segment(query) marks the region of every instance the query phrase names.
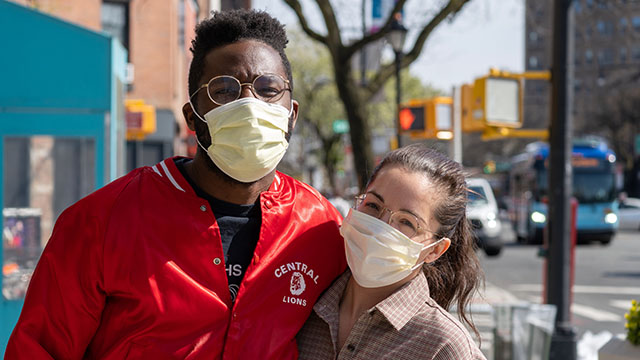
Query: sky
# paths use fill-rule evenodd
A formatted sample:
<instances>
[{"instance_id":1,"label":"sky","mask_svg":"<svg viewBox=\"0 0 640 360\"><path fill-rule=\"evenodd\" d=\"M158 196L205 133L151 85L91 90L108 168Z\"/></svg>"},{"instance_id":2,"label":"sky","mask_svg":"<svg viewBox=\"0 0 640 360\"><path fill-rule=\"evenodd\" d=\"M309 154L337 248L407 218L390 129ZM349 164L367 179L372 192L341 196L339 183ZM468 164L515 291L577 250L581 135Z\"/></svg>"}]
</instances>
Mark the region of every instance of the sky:
<instances>
[{"instance_id":1,"label":"sky","mask_svg":"<svg viewBox=\"0 0 640 360\"><path fill-rule=\"evenodd\" d=\"M520 73L524 68L524 0L471 0L451 23L443 22L428 38L421 55L410 67L411 74L420 78L423 82L449 94L453 86L460 86L465 83L470 83L476 78L487 74L491 67ZM408 0L405 10L405 17L409 31L405 52L412 45L421 19L432 17L424 8L435 9L437 4L441 4L443 0ZM288 26L296 26L297 18L291 9L281 0L253 0L254 8L266 10ZM319 32L324 33L322 20L315 4L309 0L302 0L303 9L312 27ZM338 14L339 25L346 27L361 25L359 5L352 7L347 14ZM383 58L391 60L394 56L389 46L383 54ZM334 0L334 4L356 3L360 5L360 1ZM345 18L352 24L346 24Z\"/></svg>"}]
</instances>

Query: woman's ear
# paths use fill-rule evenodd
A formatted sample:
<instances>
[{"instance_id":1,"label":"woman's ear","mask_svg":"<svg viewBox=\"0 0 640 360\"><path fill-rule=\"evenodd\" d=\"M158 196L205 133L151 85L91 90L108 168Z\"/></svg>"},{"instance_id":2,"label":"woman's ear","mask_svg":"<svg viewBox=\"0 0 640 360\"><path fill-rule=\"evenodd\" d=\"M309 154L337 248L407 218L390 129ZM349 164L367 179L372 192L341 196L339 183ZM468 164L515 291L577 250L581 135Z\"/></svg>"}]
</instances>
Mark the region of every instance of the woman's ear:
<instances>
[{"instance_id":1,"label":"woman's ear","mask_svg":"<svg viewBox=\"0 0 640 360\"><path fill-rule=\"evenodd\" d=\"M438 243L438 244L434 246L424 250L425 254L423 254L425 263L431 263L435 261L445 253L448 249L450 247L451 241L449 238L442 238Z\"/></svg>"}]
</instances>

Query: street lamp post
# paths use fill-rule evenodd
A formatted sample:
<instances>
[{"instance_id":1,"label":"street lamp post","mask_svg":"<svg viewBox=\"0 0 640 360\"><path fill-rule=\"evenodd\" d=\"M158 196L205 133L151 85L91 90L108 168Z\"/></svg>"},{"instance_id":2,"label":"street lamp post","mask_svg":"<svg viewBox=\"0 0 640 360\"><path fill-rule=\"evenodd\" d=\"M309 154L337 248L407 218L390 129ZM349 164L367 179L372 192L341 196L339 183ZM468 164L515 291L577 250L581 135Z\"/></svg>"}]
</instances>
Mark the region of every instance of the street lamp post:
<instances>
[{"instance_id":1,"label":"street lamp post","mask_svg":"<svg viewBox=\"0 0 640 360\"><path fill-rule=\"evenodd\" d=\"M399 119L401 99L401 77L400 72L403 53L403 49L407 31L400 21L400 13L395 14L394 19L391 25L391 29L388 35L387 40L391 45L395 53L396 91L396 124L397 144L398 148L402 146L401 142L400 123Z\"/></svg>"}]
</instances>

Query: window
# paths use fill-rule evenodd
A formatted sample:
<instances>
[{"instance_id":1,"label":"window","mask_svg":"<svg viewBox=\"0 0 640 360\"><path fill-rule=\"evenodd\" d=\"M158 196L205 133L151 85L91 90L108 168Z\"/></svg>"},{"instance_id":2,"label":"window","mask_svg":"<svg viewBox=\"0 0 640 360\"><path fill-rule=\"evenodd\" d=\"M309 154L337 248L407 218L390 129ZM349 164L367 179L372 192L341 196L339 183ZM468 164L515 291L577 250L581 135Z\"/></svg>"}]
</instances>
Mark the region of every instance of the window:
<instances>
[{"instance_id":1,"label":"window","mask_svg":"<svg viewBox=\"0 0 640 360\"><path fill-rule=\"evenodd\" d=\"M599 20L596 26L597 30L600 34L601 35L608 36L612 35L613 31L613 24L609 21L605 21Z\"/></svg>"},{"instance_id":2,"label":"window","mask_svg":"<svg viewBox=\"0 0 640 360\"><path fill-rule=\"evenodd\" d=\"M632 60L636 61L640 61L640 46L634 46L631 51L631 56Z\"/></svg>"},{"instance_id":3,"label":"window","mask_svg":"<svg viewBox=\"0 0 640 360\"><path fill-rule=\"evenodd\" d=\"M614 57L614 52L610 49L605 49L598 52L598 63L602 65L609 65L613 63Z\"/></svg>"},{"instance_id":4,"label":"window","mask_svg":"<svg viewBox=\"0 0 640 360\"><path fill-rule=\"evenodd\" d=\"M539 38L537 32L533 31L532 30L529 34L529 41L530 39L531 43L535 43L537 42Z\"/></svg>"},{"instance_id":5,"label":"window","mask_svg":"<svg viewBox=\"0 0 640 360\"><path fill-rule=\"evenodd\" d=\"M635 16L631 18L631 23L635 31L640 31L640 16Z\"/></svg>"},{"instance_id":6,"label":"window","mask_svg":"<svg viewBox=\"0 0 640 360\"><path fill-rule=\"evenodd\" d=\"M625 63L627 59L627 51L626 47L621 47L619 50L619 60L621 63Z\"/></svg>"},{"instance_id":7,"label":"window","mask_svg":"<svg viewBox=\"0 0 640 360\"><path fill-rule=\"evenodd\" d=\"M626 31L628 26L628 22L626 17L624 17L619 20L619 29L620 33L624 34Z\"/></svg>"},{"instance_id":8,"label":"window","mask_svg":"<svg viewBox=\"0 0 640 360\"><path fill-rule=\"evenodd\" d=\"M592 50L589 49L585 51L585 63L590 64L592 64L593 60L593 54Z\"/></svg>"},{"instance_id":9,"label":"window","mask_svg":"<svg viewBox=\"0 0 640 360\"><path fill-rule=\"evenodd\" d=\"M573 3L575 13L581 13L582 9L582 8L580 0L574 0Z\"/></svg>"},{"instance_id":10,"label":"window","mask_svg":"<svg viewBox=\"0 0 640 360\"><path fill-rule=\"evenodd\" d=\"M593 7L594 1L592 0L586 0L586 2L587 8L591 9Z\"/></svg>"},{"instance_id":11,"label":"window","mask_svg":"<svg viewBox=\"0 0 640 360\"><path fill-rule=\"evenodd\" d=\"M529 58L529 68L532 69L537 69L539 65L539 62L537 57L536 56L532 56L530 57Z\"/></svg>"},{"instance_id":12,"label":"window","mask_svg":"<svg viewBox=\"0 0 640 360\"><path fill-rule=\"evenodd\" d=\"M185 0L179 0L178 3L178 47L181 51L185 51Z\"/></svg>"},{"instance_id":13,"label":"window","mask_svg":"<svg viewBox=\"0 0 640 360\"><path fill-rule=\"evenodd\" d=\"M101 20L102 30L120 41L125 48L129 51L129 4L125 1L108 1L104 0L101 6Z\"/></svg>"},{"instance_id":14,"label":"window","mask_svg":"<svg viewBox=\"0 0 640 360\"><path fill-rule=\"evenodd\" d=\"M575 79L574 82L574 92L579 93L582 88L582 81L579 79Z\"/></svg>"}]
</instances>

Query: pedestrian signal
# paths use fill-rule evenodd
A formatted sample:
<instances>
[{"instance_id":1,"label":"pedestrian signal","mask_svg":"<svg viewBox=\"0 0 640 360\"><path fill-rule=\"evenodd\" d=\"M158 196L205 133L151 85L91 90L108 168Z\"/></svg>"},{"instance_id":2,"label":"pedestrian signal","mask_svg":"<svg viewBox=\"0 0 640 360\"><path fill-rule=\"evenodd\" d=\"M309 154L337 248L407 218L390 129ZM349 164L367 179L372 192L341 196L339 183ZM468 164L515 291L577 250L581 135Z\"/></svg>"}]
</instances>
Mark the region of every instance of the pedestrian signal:
<instances>
[{"instance_id":1,"label":"pedestrian signal","mask_svg":"<svg viewBox=\"0 0 640 360\"><path fill-rule=\"evenodd\" d=\"M399 127L402 133L420 132L425 131L426 127L425 120L425 108L423 105L418 106L401 107L399 114Z\"/></svg>"},{"instance_id":2,"label":"pedestrian signal","mask_svg":"<svg viewBox=\"0 0 640 360\"><path fill-rule=\"evenodd\" d=\"M476 79L474 83L472 93L473 93L471 113L472 122L482 122L487 126L517 128L521 127L523 118L522 111L523 94L522 93L522 81L518 74L512 74L498 70L492 69L489 75Z\"/></svg>"}]
</instances>

